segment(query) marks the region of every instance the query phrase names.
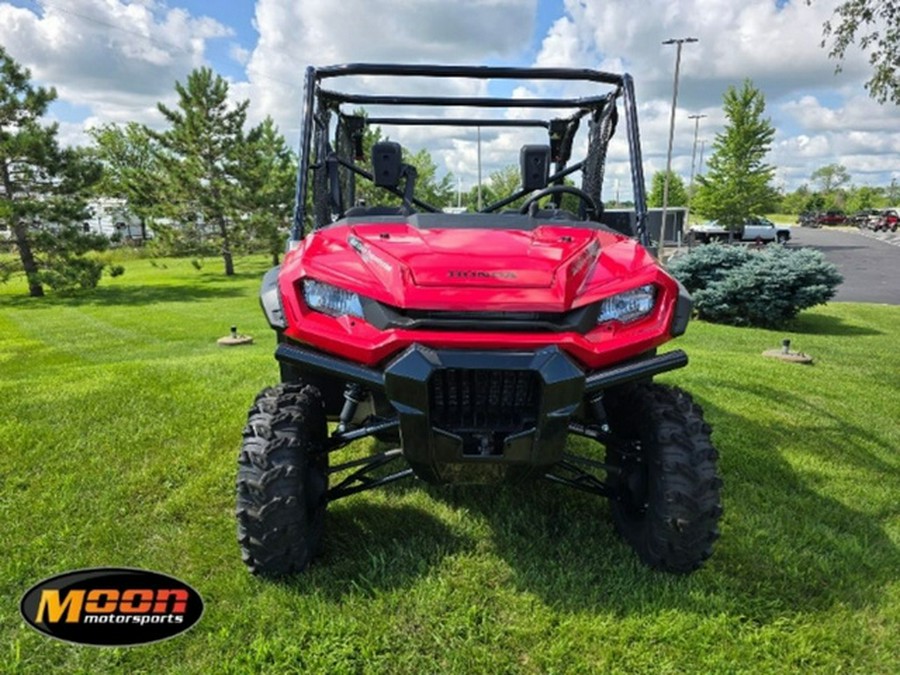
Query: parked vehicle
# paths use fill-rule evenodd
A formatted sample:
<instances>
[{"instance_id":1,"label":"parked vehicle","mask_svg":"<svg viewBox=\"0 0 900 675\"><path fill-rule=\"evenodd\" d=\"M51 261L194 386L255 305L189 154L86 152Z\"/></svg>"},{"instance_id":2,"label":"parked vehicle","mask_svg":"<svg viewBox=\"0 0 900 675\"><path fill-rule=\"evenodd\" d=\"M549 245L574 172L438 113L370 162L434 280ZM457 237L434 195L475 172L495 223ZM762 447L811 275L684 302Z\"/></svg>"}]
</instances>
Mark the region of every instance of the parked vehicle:
<instances>
[{"instance_id":1,"label":"parked vehicle","mask_svg":"<svg viewBox=\"0 0 900 675\"><path fill-rule=\"evenodd\" d=\"M849 218L849 222L854 225L861 228L868 227L870 222L873 218L880 219L881 211L877 209L864 209L855 213Z\"/></svg>"},{"instance_id":2,"label":"parked vehicle","mask_svg":"<svg viewBox=\"0 0 900 675\"><path fill-rule=\"evenodd\" d=\"M818 227L817 218L817 214L811 211L808 211L799 213L797 222L803 227Z\"/></svg>"},{"instance_id":3,"label":"parked vehicle","mask_svg":"<svg viewBox=\"0 0 900 675\"><path fill-rule=\"evenodd\" d=\"M631 76L582 69L354 64L307 69L294 222L288 253L262 280L261 305L276 338L281 383L260 392L249 413L240 454L237 483L238 536L245 563L254 573L276 576L302 571L323 550L326 507L332 501L412 476L433 484L545 480L609 498L613 523L645 564L674 573L690 573L711 554L721 512L717 457L700 407L681 389L651 381L655 375L687 365L682 350L657 352L657 348L685 331L693 307L688 293L650 253L637 115ZM445 213L416 194L416 174L395 139L373 145L371 171L363 166L366 125L389 125L391 140L413 125L417 142L427 137L428 128L523 127L543 141L520 149L521 188L474 213ZM635 217L628 236L605 223L601 191L606 154L618 118L628 141ZM577 98L437 94L448 77L473 82L481 92L514 92L521 86L552 91L574 81L585 87ZM370 436L397 444L398 449L334 463L344 446ZM570 433L605 446L605 459L575 455L566 441ZM554 110L559 117L496 115L496 109ZM356 204L356 181L366 181L367 205ZM577 213L559 207L562 195L575 197ZM422 106L439 107L448 114L423 115ZM563 184L580 170L582 187ZM387 112L362 116L359 106ZM522 206L509 212L503 207L524 198ZM413 83L429 94L411 93Z\"/></svg>"},{"instance_id":4,"label":"parked vehicle","mask_svg":"<svg viewBox=\"0 0 900 675\"><path fill-rule=\"evenodd\" d=\"M760 216L751 216L746 219L740 229L732 233L716 221L697 226L691 228L691 236L696 243L710 243L714 241L724 242L728 241L753 242L762 243L775 242L783 244L791 239L791 227L775 225L772 221Z\"/></svg>"},{"instance_id":5,"label":"parked vehicle","mask_svg":"<svg viewBox=\"0 0 900 675\"><path fill-rule=\"evenodd\" d=\"M900 210L895 208L893 209L886 209L879 214L872 227L873 230L878 231L887 231L896 232L900 223Z\"/></svg>"},{"instance_id":6,"label":"parked vehicle","mask_svg":"<svg viewBox=\"0 0 900 675\"><path fill-rule=\"evenodd\" d=\"M817 216L816 221L817 225L821 226L838 225L842 225L847 222L847 218L843 211L837 210L830 210Z\"/></svg>"}]
</instances>

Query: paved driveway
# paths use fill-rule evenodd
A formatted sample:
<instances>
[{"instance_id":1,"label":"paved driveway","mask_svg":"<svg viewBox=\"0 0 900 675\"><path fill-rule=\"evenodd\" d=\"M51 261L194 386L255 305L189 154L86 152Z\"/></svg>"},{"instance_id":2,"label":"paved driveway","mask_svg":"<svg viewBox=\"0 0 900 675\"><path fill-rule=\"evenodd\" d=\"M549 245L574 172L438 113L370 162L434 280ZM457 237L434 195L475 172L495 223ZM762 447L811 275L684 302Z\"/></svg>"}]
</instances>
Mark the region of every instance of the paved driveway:
<instances>
[{"instance_id":1,"label":"paved driveway","mask_svg":"<svg viewBox=\"0 0 900 675\"><path fill-rule=\"evenodd\" d=\"M900 233L875 233L867 231L848 231L825 228L813 228L793 227L790 245L814 248L822 251L826 258L837 266L844 277L844 283L839 287L834 301L867 302L900 305Z\"/></svg>"}]
</instances>

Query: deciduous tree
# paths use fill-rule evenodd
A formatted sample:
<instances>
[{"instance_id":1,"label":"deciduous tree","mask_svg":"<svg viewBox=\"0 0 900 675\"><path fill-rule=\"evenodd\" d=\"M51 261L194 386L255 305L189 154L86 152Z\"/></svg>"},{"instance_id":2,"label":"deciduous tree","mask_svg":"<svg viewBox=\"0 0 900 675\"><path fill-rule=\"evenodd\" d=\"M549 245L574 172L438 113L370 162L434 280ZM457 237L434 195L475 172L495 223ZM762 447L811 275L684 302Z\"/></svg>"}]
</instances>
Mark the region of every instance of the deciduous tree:
<instances>
[{"instance_id":1,"label":"deciduous tree","mask_svg":"<svg viewBox=\"0 0 900 675\"><path fill-rule=\"evenodd\" d=\"M680 176L674 172L669 172L669 180L668 206L673 207L686 206L688 201L688 197L684 182ZM663 206L663 197L665 181L665 171L657 171L654 175L652 180L650 192L648 196L648 206L658 208Z\"/></svg>"},{"instance_id":2,"label":"deciduous tree","mask_svg":"<svg viewBox=\"0 0 900 675\"><path fill-rule=\"evenodd\" d=\"M870 95L880 103L891 102L895 105L900 105L900 0L844 0L834 11L833 18L823 24L823 38L821 46L830 48L829 57L838 60L836 69L839 73L847 49L853 44L858 44L859 48L867 53L872 70L872 75L865 85ZM806 0L810 5L812 0Z\"/></svg>"},{"instance_id":3,"label":"deciduous tree","mask_svg":"<svg viewBox=\"0 0 900 675\"><path fill-rule=\"evenodd\" d=\"M437 166L427 150L422 149L414 153L404 146L403 151L403 162L411 165L416 169L415 196L422 201L439 208L451 205L455 191L455 184L452 174L445 174L438 179ZM400 197L393 195L365 180L356 180L356 199L367 204L399 205L402 201ZM371 150L375 143L390 139L384 135L380 126L367 126L364 133L363 143L364 161L360 165L371 172ZM366 115L362 109L356 113Z\"/></svg>"},{"instance_id":4,"label":"deciduous tree","mask_svg":"<svg viewBox=\"0 0 900 675\"><path fill-rule=\"evenodd\" d=\"M842 165L834 163L816 169L811 175L811 181L818 186L820 191L827 194L831 193L847 184L850 180L850 176L846 168Z\"/></svg>"},{"instance_id":5,"label":"deciduous tree","mask_svg":"<svg viewBox=\"0 0 900 675\"><path fill-rule=\"evenodd\" d=\"M869 186L862 186L850 191L846 201L846 206L849 212L885 207L888 205L886 200L883 195L884 191L878 188Z\"/></svg>"},{"instance_id":6,"label":"deciduous tree","mask_svg":"<svg viewBox=\"0 0 900 675\"><path fill-rule=\"evenodd\" d=\"M108 124L89 130L94 142L94 153L103 166L103 176L95 188L101 196L121 198L126 201L126 210L139 219L141 228L141 241L147 240L146 221L159 211L162 200L161 187L164 183L160 165L158 143L144 126L133 121L124 125Z\"/></svg>"},{"instance_id":7,"label":"deciduous tree","mask_svg":"<svg viewBox=\"0 0 900 675\"><path fill-rule=\"evenodd\" d=\"M724 130L716 135L712 155L708 161L706 174L697 178L699 187L691 206L703 216L716 219L724 226L736 231L747 216L769 212L777 200L778 194L771 184L775 169L765 162L775 131L771 121L764 117L765 101L762 93L747 79L740 89L730 86L724 95L724 110L728 121Z\"/></svg>"},{"instance_id":8,"label":"deciduous tree","mask_svg":"<svg viewBox=\"0 0 900 675\"><path fill-rule=\"evenodd\" d=\"M510 164L491 173L486 184L482 184L482 201L484 207L492 202L508 197L521 188L522 181L520 168L516 165ZM477 210L477 184L471 191L472 200L471 210ZM520 207L524 203L526 196L508 204L505 208L511 209Z\"/></svg>"},{"instance_id":9,"label":"deciduous tree","mask_svg":"<svg viewBox=\"0 0 900 675\"><path fill-rule=\"evenodd\" d=\"M417 169L416 195L425 202L439 208L451 205L455 184L452 174L447 173L438 179L437 172L437 166L427 150L422 149L413 154L407 154L403 159Z\"/></svg>"}]
</instances>

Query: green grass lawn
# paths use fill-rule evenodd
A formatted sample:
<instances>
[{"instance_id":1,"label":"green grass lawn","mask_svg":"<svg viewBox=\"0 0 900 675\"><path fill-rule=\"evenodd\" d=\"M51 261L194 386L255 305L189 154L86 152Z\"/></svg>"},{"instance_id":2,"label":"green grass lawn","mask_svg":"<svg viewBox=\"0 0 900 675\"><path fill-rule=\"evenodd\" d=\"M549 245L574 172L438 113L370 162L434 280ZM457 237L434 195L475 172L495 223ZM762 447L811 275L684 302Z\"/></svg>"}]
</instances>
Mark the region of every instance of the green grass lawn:
<instances>
[{"instance_id":1,"label":"green grass lawn","mask_svg":"<svg viewBox=\"0 0 900 675\"><path fill-rule=\"evenodd\" d=\"M780 225L796 225L798 221L798 216L794 214L771 213L764 216L773 222Z\"/></svg>"},{"instance_id":2,"label":"green grass lawn","mask_svg":"<svg viewBox=\"0 0 900 675\"><path fill-rule=\"evenodd\" d=\"M615 535L604 500L547 483L497 488L432 488L412 481L337 502L329 508L326 556L304 576L278 583L251 578L240 561L232 510L236 457L247 408L258 390L277 379L272 340L255 295L266 259L240 258L237 278L225 279L214 259L198 271L186 260L128 260L125 274L80 297L28 299L20 279L0 287L0 506L3 552L0 566L0 672L408 672L774 672L792 671L886 673L900 670L900 356L900 307L837 303L805 313L788 331L765 331L694 323L677 344L691 355L690 367L660 379L688 388L704 407L721 454L725 509L717 551L703 570L684 578L647 570ZM206 613L194 630L164 643L127 649L79 647L58 642L28 629L18 614L18 600L27 588L46 576L87 566L131 566L166 572L192 584L206 600ZM762 350L778 347L783 336L817 359L812 367L761 358ZM224 349L214 343L234 323L258 339L251 347ZM582 452L602 452L586 442L573 441ZM368 453L371 444L359 443L349 453Z\"/></svg>"}]
</instances>

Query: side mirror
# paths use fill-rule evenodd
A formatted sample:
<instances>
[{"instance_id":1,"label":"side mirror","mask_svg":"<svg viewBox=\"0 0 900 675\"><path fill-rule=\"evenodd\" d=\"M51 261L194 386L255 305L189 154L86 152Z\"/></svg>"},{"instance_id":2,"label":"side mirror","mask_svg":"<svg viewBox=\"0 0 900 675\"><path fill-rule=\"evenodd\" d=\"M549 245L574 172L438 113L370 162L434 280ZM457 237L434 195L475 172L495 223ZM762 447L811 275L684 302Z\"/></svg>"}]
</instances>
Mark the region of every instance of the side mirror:
<instances>
[{"instance_id":1,"label":"side mirror","mask_svg":"<svg viewBox=\"0 0 900 675\"><path fill-rule=\"evenodd\" d=\"M392 141L382 141L373 145L372 152L372 163L374 175L374 184L379 187L396 188L400 182L402 165L401 161L402 155L400 144Z\"/></svg>"},{"instance_id":2,"label":"side mirror","mask_svg":"<svg viewBox=\"0 0 900 675\"><path fill-rule=\"evenodd\" d=\"M520 161L522 188L527 191L540 190L547 187L550 167L550 147L543 145L525 145L520 152Z\"/></svg>"}]
</instances>

